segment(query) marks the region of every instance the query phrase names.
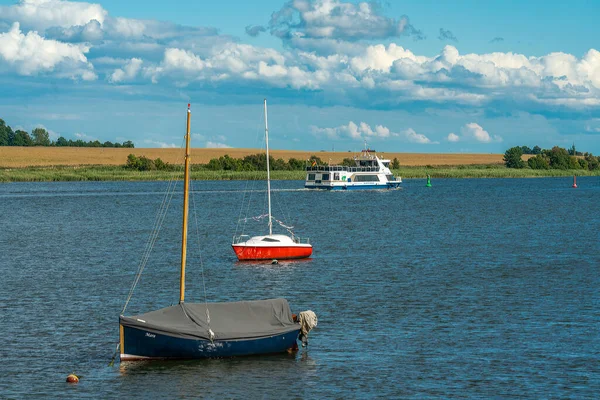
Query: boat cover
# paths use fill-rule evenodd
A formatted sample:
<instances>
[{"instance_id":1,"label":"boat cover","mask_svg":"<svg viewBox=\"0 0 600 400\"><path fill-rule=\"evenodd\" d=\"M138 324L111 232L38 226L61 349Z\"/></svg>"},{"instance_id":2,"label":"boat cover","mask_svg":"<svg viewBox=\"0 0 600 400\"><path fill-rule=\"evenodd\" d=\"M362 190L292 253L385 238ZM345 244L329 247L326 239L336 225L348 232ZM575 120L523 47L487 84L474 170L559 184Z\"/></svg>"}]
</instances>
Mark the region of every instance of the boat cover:
<instances>
[{"instance_id":1,"label":"boat cover","mask_svg":"<svg viewBox=\"0 0 600 400\"><path fill-rule=\"evenodd\" d=\"M181 338L202 339L210 340L209 328L214 332L214 340L230 340L266 337L301 329L299 324L293 322L291 311L287 300L281 298L254 301L212 303L184 303L154 311L130 317L120 316L120 324L126 327L130 327ZM210 326L207 321L207 306L210 314Z\"/></svg>"}]
</instances>

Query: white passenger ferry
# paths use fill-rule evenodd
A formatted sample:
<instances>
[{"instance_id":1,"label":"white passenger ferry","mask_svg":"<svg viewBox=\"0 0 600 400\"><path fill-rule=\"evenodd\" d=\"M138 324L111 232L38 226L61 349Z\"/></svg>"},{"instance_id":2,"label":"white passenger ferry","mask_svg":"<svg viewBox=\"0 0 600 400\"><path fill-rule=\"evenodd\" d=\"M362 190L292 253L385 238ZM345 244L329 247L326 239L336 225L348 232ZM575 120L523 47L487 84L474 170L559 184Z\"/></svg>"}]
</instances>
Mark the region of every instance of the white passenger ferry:
<instances>
[{"instance_id":1,"label":"white passenger ferry","mask_svg":"<svg viewBox=\"0 0 600 400\"><path fill-rule=\"evenodd\" d=\"M325 166L321 166L314 164L306 167L307 174L304 188L313 189L342 190L367 189L394 189L399 187L402 182L400 177L395 177L389 168L390 160L385 159L381 159L376 155L374 150L364 149L360 155L354 157L355 166L331 165Z\"/></svg>"}]
</instances>

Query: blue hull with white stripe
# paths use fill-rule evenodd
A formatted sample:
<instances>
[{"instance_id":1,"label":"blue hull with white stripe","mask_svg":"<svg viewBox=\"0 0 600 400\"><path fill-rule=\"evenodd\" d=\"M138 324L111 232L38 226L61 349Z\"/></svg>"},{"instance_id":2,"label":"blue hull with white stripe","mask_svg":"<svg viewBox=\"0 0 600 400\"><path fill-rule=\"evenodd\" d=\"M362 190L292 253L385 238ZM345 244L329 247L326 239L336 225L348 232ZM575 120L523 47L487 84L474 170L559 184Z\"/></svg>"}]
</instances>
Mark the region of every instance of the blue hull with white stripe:
<instances>
[{"instance_id":1,"label":"blue hull with white stripe","mask_svg":"<svg viewBox=\"0 0 600 400\"><path fill-rule=\"evenodd\" d=\"M216 340L212 343L208 340L176 337L155 332L122 325L121 361L128 361L150 359L191 359L214 358L244 356L281 353L297 349L297 339L301 328L298 324L298 329L285 333L267 337L231 340Z\"/></svg>"}]
</instances>

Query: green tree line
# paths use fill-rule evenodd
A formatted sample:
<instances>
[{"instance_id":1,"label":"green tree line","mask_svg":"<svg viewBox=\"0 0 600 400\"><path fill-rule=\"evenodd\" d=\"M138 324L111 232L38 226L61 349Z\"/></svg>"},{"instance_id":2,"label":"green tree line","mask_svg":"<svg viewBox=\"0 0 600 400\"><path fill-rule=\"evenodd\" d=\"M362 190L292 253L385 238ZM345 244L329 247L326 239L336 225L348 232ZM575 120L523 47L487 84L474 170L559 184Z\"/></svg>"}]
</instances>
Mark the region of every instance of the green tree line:
<instances>
[{"instance_id":1,"label":"green tree line","mask_svg":"<svg viewBox=\"0 0 600 400\"><path fill-rule=\"evenodd\" d=\"M207 164L193 164L191 168L195 170L228 171L266 171L266 154L262 153L246 156L242 159L233 158L226 154L218 158L211 159ZM293 171L304 170L307 165L325 165L326 163L316 155L311 155L308 160L301 160L294 158L290 158L287 162L281 158L276 159L272 156L269 156L270 169L278 171ZM142 171L157 170L172 170L177 167L164 162L159 158L153 160L144 156L136 156L133 154L129 154L124 168ZM355 166L356 164L353 158L344 158L341 165L348 166ZM398 169L400 166L398 159L394 158L390 166L393 169Z\"/></svg>"},{"instance_id":2,"label":"green tree line","mask_svg":"<svg viewBox=\"0 0 600 400\"><path fill-rule=\"evenodd\" d=\"M231 171L266 171L266 154L258 154L245 156L243 159L232 158L227 154L218 158L211 159L207 164L192 164L192 170ZM175 170L176 166L164 162L159 158L153 160L144 156L137 156L133 154L129 154L124 168L142 171L157 170ZM326 164L317 156L312 155L307 161L291 158L287 161L280 158L276 160L273 156L269 156L270 170L304 170L305 166L315 163L318 165Z\"/></svg>"},{"instance_id":3,"label":"green tree line","mask_svg":"<svg viewBox=\"0 0 600 400\"><path fill-rule=\"evenodd\" d=\"M591 153L583 153L576 151L574 144L569 150L556 146L548 150L541 149L536 153L524 153L523 146L516 146L509 149L505 152L503 159L507 168L513 168L550 169L559 169L563 170L574 169L595 170L600 168L600 157L595 156ZM536 154L525 162L522 158L522 154Z\"/></svg>"},{"instance_id":4,"label":"green tree line","mask_svg":"<svg viewBox=\"0 0 600 400\"><path fill-rule=\"evenodd\" d=\"M246 156L242 159L233 158L228 155L225 155L218 158L211 159L208 164L202 165L205 169L217 171L217 170L234 171L265 171L267 167L266 164L266 154L262 153ZM325 163L318 156L312 155L307 161L294 158L290 158L287 162L281 158L276 159L272 156L269 156L270 170L302 170L308 165L315 163L318 165L324 165Z\"/></svg>"},{"instance_id":5,"label":"green tree line","mask_svg":"<svg viewBox=\"0 0 600 400\"><path fill-rule=\"evenodd\" d=\"M134 148L133 141L126 141L122 143L106 141L103 143L97 140L87 142L80 139L74 141L68 140L61 136L56 141L52 141L49 136L49 132L43 128L36 128L32 130L31 135L27 132L23 130L19 130L13 131L11 127L7 125L4 120L0 119L0 146L45 146L68 147L100 147L123 148Z\"/></svg>"}]
</instances>

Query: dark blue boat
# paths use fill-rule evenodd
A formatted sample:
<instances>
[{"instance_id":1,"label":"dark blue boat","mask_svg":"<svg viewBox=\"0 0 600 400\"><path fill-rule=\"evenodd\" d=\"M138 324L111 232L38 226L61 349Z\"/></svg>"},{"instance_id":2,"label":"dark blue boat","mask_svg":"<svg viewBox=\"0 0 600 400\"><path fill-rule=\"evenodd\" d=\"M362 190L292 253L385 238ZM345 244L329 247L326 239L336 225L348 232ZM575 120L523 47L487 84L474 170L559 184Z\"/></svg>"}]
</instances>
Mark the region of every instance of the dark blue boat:
<instances>
[{"instance_id":1,"label":"dark blue boat","mask_svg":"<svg viewBox=\"0 0 600 400\"><path fill-rule=\"evenodd\" d=\"M304 346L309 330L316 326L317 320L312 311L301 312L297 320L292 314L287 300L281 299L215 303L185 303L185 276L189 197L190 129L191 112L188 103L184 183L183 219L181 259L180 298L179 304L135 316L120 316L120 357L121 361L156 359L184 359L211 358L268 354L297 350L297 341L300 336ZM151 244L144 255L122 314L124 313L152 248ZM150 244L157 237L160 225L151 235ZM159 217L163 216L163 210L159 210Z\"/></svg>"},{"instance_id":2,"label":"dark blue boat","mask_svg":"<svg viewBox=\"0 0 600 400\"><path fill-rule=\"evenodd\" d=\"M121 336L121 361L152 359L185 359L240 356L286 352L297 349L297 339L301 328L300 324L294 321L288 302L284 299L265 300L242 302L195 304L182 303L171 307L131 317L120 316Z\"/></svg>"}]
</instances>

